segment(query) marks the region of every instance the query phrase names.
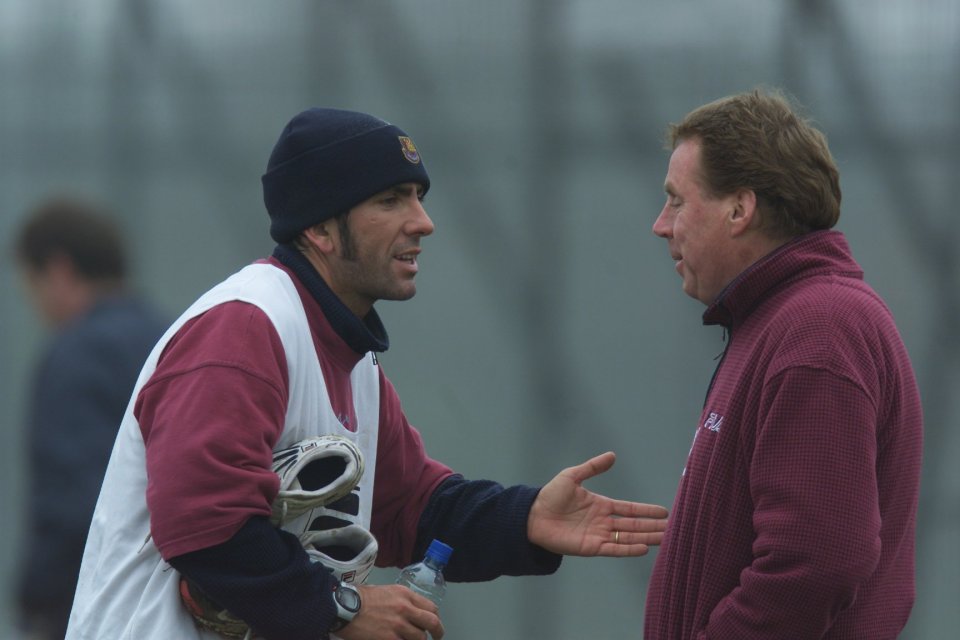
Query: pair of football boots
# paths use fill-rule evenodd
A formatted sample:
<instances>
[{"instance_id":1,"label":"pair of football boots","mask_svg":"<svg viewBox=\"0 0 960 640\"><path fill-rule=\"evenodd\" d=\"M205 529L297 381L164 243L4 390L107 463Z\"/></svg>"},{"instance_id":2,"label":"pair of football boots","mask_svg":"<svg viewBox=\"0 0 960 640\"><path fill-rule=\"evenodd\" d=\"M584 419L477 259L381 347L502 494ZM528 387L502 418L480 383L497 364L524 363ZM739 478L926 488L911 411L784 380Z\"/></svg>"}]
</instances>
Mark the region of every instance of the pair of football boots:
<instances>
[{"instance_id":1,"label":"pair of football boots","mask_svg":"<svg viewBox=\"0 0 960 640\"><path fill-rule=\"evenodd\" d=\"M306 439L274 453L272 468L280 478L280 490L272 505L271 524L297 535L311 561L321 564L340 582L360 584L364 582L374 565L378 549L377 541L366 528L343 516L356 516L359 512L359 493L357 488L364 471L364 461L361 453L353 441L340 436L326 435ZM246 623L212 601L183 576L180 582L180 591L183 602L199 625L228 638L252 638L252 632Z\"/></svg>"}]
</instances>

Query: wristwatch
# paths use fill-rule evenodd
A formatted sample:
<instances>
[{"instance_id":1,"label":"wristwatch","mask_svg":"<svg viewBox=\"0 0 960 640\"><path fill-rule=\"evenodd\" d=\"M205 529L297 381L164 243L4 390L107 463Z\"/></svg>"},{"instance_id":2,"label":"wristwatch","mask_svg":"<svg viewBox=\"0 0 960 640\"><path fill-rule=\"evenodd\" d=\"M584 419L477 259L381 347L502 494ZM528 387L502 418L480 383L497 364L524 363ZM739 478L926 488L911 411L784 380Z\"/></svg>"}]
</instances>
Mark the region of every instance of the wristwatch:
<instances>
[{"instance_id":1,"label":"wristwatch","mask_svg":"<svg viewBox=\"0 0 960 640\"><path fill-rule=\"evenodd\" d=\"M335 605L337 609L337 618L330 630L332 633L338 631L347 625L359 613L361 606L361 598L357 589L350 585L338 581L333 590L333 597Z\"/></svg>"}]
</instances>

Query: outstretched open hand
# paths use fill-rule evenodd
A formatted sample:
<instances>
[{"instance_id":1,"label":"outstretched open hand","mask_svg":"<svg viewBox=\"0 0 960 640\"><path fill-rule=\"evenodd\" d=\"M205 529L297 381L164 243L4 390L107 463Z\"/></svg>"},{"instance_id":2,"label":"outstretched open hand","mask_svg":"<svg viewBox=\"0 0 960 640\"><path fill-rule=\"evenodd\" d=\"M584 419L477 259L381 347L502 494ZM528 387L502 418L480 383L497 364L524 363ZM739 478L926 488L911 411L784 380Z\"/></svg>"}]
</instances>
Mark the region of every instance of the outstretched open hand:
<instances>
[{"instance_id":1,"label":"outstretched open hand","mask_svg":"<svg viewBox=\"0 0 960 640\"><path fill-rule=\"evenodd\" d=\"M660 545L667 522L667 510L661 506L612 499L589 491L582 486L583 481L608 471L613 465L617 456L612 452L607 452L576 466L564 469L542 488L531 508L528 520L528 538L533 543L557 554L584 556L637 556L647 554L649 545Z\"/></svg>"}]
</instances>

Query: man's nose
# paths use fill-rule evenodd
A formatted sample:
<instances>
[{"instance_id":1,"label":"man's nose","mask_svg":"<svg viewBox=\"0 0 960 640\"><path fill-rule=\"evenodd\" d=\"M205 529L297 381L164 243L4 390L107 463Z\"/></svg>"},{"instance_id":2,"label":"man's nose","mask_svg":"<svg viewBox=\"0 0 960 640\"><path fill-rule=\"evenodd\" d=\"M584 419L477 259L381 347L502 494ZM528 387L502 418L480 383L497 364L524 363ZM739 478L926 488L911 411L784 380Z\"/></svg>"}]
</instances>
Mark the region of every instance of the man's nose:
<instances>
[{"instance_id":1,"label":"man's nose","mask_svg":"<svg viewBox=\"0 0 960 640\"><path fill-rule=\"evenodd\" d=\"M420 201L418 199L415 205L415 215L411 224L411 235L415 235L426 236L432 234L434 230L434 224Z\"/></svg>"},{"instance_id":2,"label":"man's nose","mask_svg":"<svg viewBox=\"0 0 960 640\"><path fill-rule=\"evenodd\" d=\"M669 216L666 205L658 216L653 225L652 230L655 235L662 238L670 238L672 235L672 221Z\"/></svg>"}]
</instances>

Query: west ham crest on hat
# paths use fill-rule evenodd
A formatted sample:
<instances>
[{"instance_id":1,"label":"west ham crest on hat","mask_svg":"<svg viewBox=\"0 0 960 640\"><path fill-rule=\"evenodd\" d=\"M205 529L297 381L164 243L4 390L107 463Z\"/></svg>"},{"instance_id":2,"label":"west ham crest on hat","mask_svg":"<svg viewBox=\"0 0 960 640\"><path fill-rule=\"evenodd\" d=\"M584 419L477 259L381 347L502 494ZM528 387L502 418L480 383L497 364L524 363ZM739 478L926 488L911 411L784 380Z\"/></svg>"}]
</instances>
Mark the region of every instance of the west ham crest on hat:
<instances>
[{"instance_id":1,"label":"west ham crest on hat","mask_svg":"<svg viewBox=\"0 0 960 640\"><path fill-rule=\"evenodd\" d=\"M420 156L411 138L406 136L398 136L399 141L400 141L404 156L407 160L414 164L420 164Z\"/></svg>"}]
</instances>

